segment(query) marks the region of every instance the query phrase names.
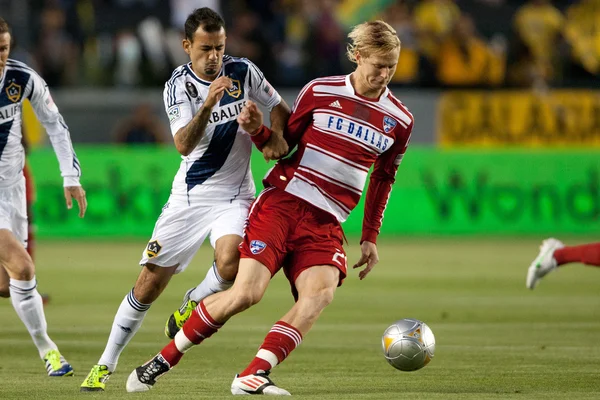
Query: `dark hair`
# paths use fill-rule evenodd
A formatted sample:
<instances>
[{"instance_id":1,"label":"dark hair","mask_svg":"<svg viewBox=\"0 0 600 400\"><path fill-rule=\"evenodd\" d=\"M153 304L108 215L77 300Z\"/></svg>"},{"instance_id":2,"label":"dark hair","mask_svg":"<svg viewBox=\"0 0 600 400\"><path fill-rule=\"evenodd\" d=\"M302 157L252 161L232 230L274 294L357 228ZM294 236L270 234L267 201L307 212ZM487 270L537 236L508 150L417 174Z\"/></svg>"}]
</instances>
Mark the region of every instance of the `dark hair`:
<instances>
[{"instance_id":1,"label":"dark hair","mask_svg":"<svg viewBox=\"0 0 600 400\"><path fill-rule=\"evenodd\" d=\"M185 24L185 35L186 39L193 41L194 34L201 25L203 30L210 33L218 31L226 26L222 17L218 13L207 7L202 7L194 10L187 18Z\"/></svg>"},{"instance_id":2,"label":"dark hair","mask_svg":"<svg viewBox=\"0 0 600 400\"><path fill-rule=\"evenodd\" d=\"M9 33L10 33L9 25L8 24L4 19L0 17L0 34Z\"/></svg>"}]
</instances>

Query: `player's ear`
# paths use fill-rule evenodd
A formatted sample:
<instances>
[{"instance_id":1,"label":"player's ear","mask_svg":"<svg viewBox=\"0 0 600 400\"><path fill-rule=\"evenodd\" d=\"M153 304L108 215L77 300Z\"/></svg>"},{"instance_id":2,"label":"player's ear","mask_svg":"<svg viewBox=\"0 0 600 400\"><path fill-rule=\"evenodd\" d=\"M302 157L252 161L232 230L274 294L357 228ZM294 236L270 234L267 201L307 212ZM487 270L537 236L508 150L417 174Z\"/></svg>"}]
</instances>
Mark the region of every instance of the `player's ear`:
<instances>
[{"instance_id":1,"label":"player's ear","mask_svg":"<svg viewBox=\"0 0 600 400\"><path fill-rule=\"evenodd\" d=\"M355 51L355 58L358 66L359 65L361 64L362 58L361 53L360 55L359 51Z\"/></svg>"},{"instance_id":2,"label":"player's ear","mask_svg":"<svg viewBox=\"0 0 600 400\"><path fill-rule=\"evenodd\" d=\"M186 38L187 39L183 39L182 44L184 50L189 56L190 54L192 43Z\"/></svg>"}]
</instances>

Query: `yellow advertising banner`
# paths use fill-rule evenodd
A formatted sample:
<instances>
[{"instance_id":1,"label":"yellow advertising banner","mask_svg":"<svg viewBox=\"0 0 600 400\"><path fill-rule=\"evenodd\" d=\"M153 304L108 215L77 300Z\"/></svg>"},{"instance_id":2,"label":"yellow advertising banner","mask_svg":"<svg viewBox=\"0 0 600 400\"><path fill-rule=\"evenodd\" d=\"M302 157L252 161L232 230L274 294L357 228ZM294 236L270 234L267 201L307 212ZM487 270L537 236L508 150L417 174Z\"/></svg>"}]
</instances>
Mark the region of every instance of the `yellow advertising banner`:
<instances>
[{"instance_id":1,"label":"yellow advertising banner","mask_svg":"<svg viewBox=\"0 0 600 400\"><path fill-rule=\"evenodd\" d=\"M557 90L542 94L537 94L530 91L496 91L492 92L474 91L448 92L442 95L438 106L437 133L438 142L444 147L504 147L508 146L531 147L600 147L600 91L582 90Z\"/></svg>"}]
</instances>

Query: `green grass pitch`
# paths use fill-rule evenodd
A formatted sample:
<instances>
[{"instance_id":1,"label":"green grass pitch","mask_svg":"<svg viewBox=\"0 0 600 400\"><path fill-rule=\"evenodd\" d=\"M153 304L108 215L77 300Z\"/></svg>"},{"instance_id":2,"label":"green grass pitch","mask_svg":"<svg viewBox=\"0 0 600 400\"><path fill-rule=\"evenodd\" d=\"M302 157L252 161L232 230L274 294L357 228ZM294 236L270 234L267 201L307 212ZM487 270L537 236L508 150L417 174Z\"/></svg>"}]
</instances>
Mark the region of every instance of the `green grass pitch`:
<instances>
[{"instance_id":1,"label":"green grass pitch","mask_svg":"<svg viewBox=\"0 0 600 400\"><path fill-rule=\"evenodd\" d=\"M273 380L300 399L600 399L600 270L573 264L546 277L535 291L525 289L525 269L537 253L538 239L412 239L382 240L379 247L381 262L364 281L358 281L356 271L352 271L331 305L291 357L273 371ZM200 281L212 259L210 248L204 247L187 271L175 277L161 298L152 306L142 327L122 355L118 369L108 383L106 392L98 394L79 393L79 385L104 348L116 309L133 284L139 269L136 265L144 245L142 241L120 243L104 242L42 241L38 247L37 270L40 291L52 295L46 311L50 334L75 369L74 378L49 378L26 331L7 299L0 300L0 399L228 399L231 379L251 360L268 329L293 304L286 279L278 273L260 305L232 319L218 334L193 350L147 394L126 394L124 382L132 369L154 356L168 340L162 334L166 317L178 306L185 290ZM381 334L392 321L407 317L424 320L433 330L437 343L435 357L428 367L412 373L398 372L386 363L381 353ZM359 247L354 240L347 248L350 265L358 259Z\"/></svg>"}]
</instances>

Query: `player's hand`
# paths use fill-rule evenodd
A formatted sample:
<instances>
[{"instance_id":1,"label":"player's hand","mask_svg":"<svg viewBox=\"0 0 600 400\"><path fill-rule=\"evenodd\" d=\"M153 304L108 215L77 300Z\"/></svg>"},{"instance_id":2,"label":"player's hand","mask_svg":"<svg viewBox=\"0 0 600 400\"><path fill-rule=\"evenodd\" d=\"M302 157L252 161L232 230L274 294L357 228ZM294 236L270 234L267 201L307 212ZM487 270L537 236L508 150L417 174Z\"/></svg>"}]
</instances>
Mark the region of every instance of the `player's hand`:
<instances>
[{"instance_id":1,"label":"player's hand","mask_svg":"<svg viewBox=\"0 0 600 400\"><path fill-rule=\"evenodd\" d=\"M263 115L261 111L255 103L250 100L247 100L242 110L238 116L237 121L242 129L251 134L253 132L260 128L263 123Z\"/></svg>"},{"instance_id":2,"label":"player's hand","mask_svg":"<svg viewBox=\"0 0 600 400\"><path fill-rule=\"evenodd\" d=\"M372 269L379 261L378 252L376 244L368 241L364 241L361 245L361 250L362 254L359 260L353 267L355 269L360 267L366 264L366 268L359 272L359 276L360 280L364 279L367 275Z\"/></svg>"},{"instance_id":3,"label":"player's hand","mask_svg":"<svg viewBox=\"0 0 600 400\"><path fill-rule=\"evenodd\" d=\"M80 186L71 186L69 187L64 187L64 193L66 201L67 208L71 209L73 204L72 199L74 199L77 201L79 208L79 217L82 218L84 217L87 207L87 203L86 196L84 189Z\"/></svg>"},{"instance_id":4,"label":"player's hand","mask_svg":"<svg viewBox=\"0 0 600 400\"><path fill-rule=\"evenodd\" d=\"M288 153L289 149L288 143L283 137L282 133L273 132L270 138L265 144L262 149L264 159L268 162L272 160L277 160L283 157Z\"/></svg>"},{"instance_id":5,"label":"player's hand","mask_svg":"<svg viewBox=\"0 0 600 400\"><path fill-rule=\"evenodd\" d=\"M222 98L226 89L233 89L233 85L232 81L229 77L225 76L221 76L212 82L209 87L209 91L204 103L204 107L213 108Z\"/></svg>"}]
</instances>

